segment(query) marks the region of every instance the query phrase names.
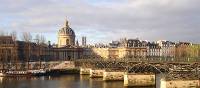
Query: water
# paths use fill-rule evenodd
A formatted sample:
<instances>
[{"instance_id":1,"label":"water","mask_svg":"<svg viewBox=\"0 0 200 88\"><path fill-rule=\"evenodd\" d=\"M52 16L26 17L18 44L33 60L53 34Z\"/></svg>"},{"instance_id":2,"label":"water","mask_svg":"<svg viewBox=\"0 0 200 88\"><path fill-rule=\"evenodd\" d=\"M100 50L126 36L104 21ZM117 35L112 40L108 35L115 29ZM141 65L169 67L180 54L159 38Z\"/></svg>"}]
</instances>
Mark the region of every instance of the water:
<instances>
[{"instance_id":1,"label":"water","mask_svg":"<svg viewBox=\"0 0 200 88\"><path fill-rule=\"evenodd\" d=\"M124 88L123 83L123 81L116 81L106 82L101 79L103 78L94 78L92 79L88 77L90 76L84 75L65 75L61 76L53 76L35 77L27 77L11 78L7 77L2 78L1 76L0 81L0 88ZM153 87L149 87L147 88L151 88ZM140 88L145 88L143 87L142 87Z\"/></svg>"}]
</instances>

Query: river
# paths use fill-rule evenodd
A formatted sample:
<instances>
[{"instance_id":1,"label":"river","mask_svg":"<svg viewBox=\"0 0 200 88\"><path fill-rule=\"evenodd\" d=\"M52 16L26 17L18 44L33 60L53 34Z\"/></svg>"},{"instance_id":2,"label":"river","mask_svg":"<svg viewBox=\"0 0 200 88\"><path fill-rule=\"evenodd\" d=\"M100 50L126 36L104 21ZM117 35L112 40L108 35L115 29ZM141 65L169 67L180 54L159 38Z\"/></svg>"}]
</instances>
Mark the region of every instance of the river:
<instances>
[{"instance_id":1,"label":"river","mask_svg":"<svg viewBox=\"0 0 200 88\"><path fill-rule=\"evenodd\" d=\"M123 81L114 81L106 82L101 79L103 78L89 78L89 76L85 75L76 75L72 74L74 75L68 75L56 76L52 76L34 77L17 77L13 78L5 77L0 77L0 88L124 88L123 83ZM155 88L153 87L147 87L150 88ZM135 86L134 88L136 88ZM142 88L144 88L143 86Z\"/></svg>"}]
</instances>

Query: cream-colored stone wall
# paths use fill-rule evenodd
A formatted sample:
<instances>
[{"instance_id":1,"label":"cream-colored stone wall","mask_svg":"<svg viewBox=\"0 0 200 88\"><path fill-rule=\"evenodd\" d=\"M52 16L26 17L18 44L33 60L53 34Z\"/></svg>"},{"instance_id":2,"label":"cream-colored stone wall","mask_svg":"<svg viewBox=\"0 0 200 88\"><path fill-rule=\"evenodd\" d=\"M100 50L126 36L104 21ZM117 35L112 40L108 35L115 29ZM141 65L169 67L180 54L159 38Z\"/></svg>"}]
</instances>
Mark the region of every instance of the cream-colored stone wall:
<instances>
[{"instance_id":1,"label":"cream-colored stone wall","mask_svg":"<svg viewBox=\"0 0 200 88\"><path fill-rule=\"evenodd\" d=\"M102 70L90 69L90 77L93 78L99 77L103 77L103 72L106 70Z\"/></svg>"},{"instance_id":2,"label":"cream-colored stone wall","mask_svg":"<svg viewBox=\"0 0 200 88\"><path fill-rule=\"evenodd\" d=\"M108 48L92 48L92 50L94 53L95 54L98 56L99 56L103 58L108 58L109 57L109 53Z\"/></svg>"},{"instance_id":3,"label":"cream-colored stone wall","mask_svg":"<svg viewBox=\"0 0 200 88\"><path fill-rule=\"evenodd\" d=\"M106 70L103 74L103 80L106 81L117 81L124 80L124 72L106 72Z\"/></svg>"},{"instance_id":4,"label":"cream-colored stone wall","mask_svg":"<svg viewBox=\"0 0 200 88\"><path fill-rule=\"evenodd\" d=\"M199 88L200 86L200 80L177 80L167 81L163 79L161 79L161 81L160 88Z\"/></svg>"},{"instance_id":5,"label":"cream-colored stone wall","mask_svg":"<svg viewBox=\"0 0 200 88\"><path fill-rule=\"evenodd\" d=\"M75 45L74 42L75 44L74 40L75 42L74 38L75 39L73 36L63 35L59 35L58 38L58 47L63 47L67 45ZM67 43L67 41L68 41L68 42Z\"/></svg>"},{"instance_id":6,"label":"cream-colored stone wall","mask_svg":"<svg viewBox=\"0 0 200 88\"><path fill-rule=\"evenodd\" d=\"M155 75L148 74L150 75L146 74L125 74L124 77L124 86L154 86L155 84Z\"/></svg>"},{"instance_id":7,"label":"cream-colored stone wall","mask_svg":"<svg viewBox=\"0 0 200 88\"><path fill-rule=\"evenodd\" d=\"M142 57L146 57L147 52L146 49L147 48L92 48L92 50L94 53L95 54L98 56L100 56L100 57L108 59L108 58L110 59L114 58L112 59L123 58L129 56L135 57L133 56Z\"/></svg>"},{"instance_id":8,"label":"cream-colored stone wall","mask_svg":"<svg viewBox=\"0 0 200 88\"><path fill-rule=\"evenodd\" d=\"M80 74L83 75L90 75L90 72L91 68L80 68Z\"/></svg>"}]
</instances>

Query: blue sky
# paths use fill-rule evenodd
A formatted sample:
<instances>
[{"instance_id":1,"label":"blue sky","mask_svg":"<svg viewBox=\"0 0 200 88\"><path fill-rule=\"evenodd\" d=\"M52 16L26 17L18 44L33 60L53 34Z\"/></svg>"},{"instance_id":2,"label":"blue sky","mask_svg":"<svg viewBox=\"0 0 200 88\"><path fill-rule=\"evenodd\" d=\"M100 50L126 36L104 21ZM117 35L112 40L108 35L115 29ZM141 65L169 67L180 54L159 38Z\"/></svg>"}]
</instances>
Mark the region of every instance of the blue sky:
<instances>
[{"instance_id":1,"label":"blue sky","mask_svg":"<svg viewBox=\"0 0 200 88\"><path fill-rule=\"evenodd\" d=\"M39 33L40 34L46 35L47 40L51 40L52 42L56 43L57 39L57 31L63 26L66 19L68 19L70 23L70 26L76 33L77 38L80 42L81 36L87 36L88 43L96 43L103 42L107 43L113 40L117 40L124 37L131 38L135 38L137 37L143 40L147 40L154 41L162 39L166 40L179 41L199 42L200 25L200 5L199 7L200 0L16 0L0 0L0 31L10 32L11 31L17 31L19 35L22 32L29 32L35 34Z\"/></svg>"}]
</instances>

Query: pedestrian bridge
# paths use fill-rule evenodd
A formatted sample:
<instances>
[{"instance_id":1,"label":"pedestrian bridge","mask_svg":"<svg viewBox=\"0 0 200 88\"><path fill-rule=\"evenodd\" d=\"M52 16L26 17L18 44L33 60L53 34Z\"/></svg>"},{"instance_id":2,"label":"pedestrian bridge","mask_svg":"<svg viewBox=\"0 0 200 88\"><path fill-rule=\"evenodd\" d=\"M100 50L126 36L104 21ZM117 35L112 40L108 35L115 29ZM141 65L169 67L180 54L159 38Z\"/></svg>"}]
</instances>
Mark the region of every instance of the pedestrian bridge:
<instances>
[{"instance_id":1,"label":"pedestrian bridge","mask_svg":"<svg viewBox=\"0 0 200 88\"><path fill-rule=\"evenodd\" d=\"M190 61L192 62L186 61L175 61L169 60L165 61L155 60L143 59L138 60L130 59L110 60L91 59L78 59L80 60L76 60L75 63L77 67L85 68L98 69L102 69L108 71L118 71L130 73L146 73L163 74L170 74L168 75L169 77L167 78L173 79L177 79L181 78L188 79L200 78L200 62L198 61Z\"/></svg>"},{"instance_id":2,"label":"pedestrian bridge","mask_svg":"<svg viewBox=\"0 0 200 88\"><path fill-rule=\"evenodd\" d=\"M7 70L22 69L28 69L32 70L37 69L46 69L50 70L76 68L85 68L98 69L102 69L108 71L114 71L132 73L152 73L159 74L161 73L170 74L171 78L181 78L179 77L188 78L200 78L200 61L196 60L190 61L187 60L189 59L184 60L168 59L164 60L158 59L144 59L138 58L140 59L134 58L128 58L124 59L114 59L110 60L100 59L78 59L71 61L60 61L40 62L29 62L29 66L27 63L17 63L17 68L15 64L8 64L4 66L4 69L7 68ZM0 66L2 70L2 63Z\"/></svg>"}]
</instances>

